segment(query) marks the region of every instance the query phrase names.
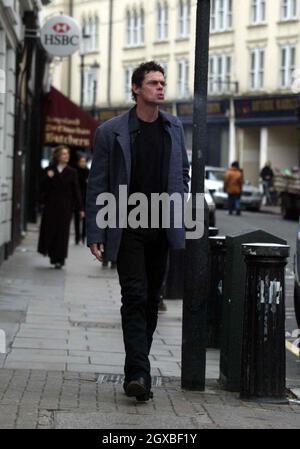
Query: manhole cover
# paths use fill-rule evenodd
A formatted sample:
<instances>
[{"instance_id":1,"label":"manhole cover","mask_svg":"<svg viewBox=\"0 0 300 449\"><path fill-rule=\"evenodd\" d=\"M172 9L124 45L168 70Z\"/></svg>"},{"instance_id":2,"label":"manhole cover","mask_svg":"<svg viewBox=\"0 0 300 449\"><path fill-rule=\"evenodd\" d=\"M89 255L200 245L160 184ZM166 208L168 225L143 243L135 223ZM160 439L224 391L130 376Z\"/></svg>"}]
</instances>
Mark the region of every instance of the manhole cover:
<instances>
[{"instance_id":1,"label":"manhole cover","mask_svg":"<svg viewBox=\"0 0 300 449\"><path fill-rule=\"evenodd\" d=\"M123 375L107 374L103 374L98 376L97 383L102 384L113 384L118 385L123 384L125 376ZM153 376L152 379L152 386L154 387L158 387L162 385L162 378L157 376Z\"/></svg>"}]
</instances>

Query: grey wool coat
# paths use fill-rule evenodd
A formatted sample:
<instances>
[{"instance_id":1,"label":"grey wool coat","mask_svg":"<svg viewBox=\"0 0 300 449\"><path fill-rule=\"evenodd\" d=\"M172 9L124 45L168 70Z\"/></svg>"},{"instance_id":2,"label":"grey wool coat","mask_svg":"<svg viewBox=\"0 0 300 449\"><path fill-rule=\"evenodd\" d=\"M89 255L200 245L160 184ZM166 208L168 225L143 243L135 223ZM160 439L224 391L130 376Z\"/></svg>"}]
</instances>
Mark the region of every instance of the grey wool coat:
<instances>
[{"instance_id":1,"label":"grey wool coat","mask_svg":"<svg viewBox=\"0 0 300 449\"><path fill-rule=\"evenodd\" d=\"M113 194L118 202L120 185L126 185L129 193L131 170L131 135L132 127L139 126L134 109L105 122L97 128L94 141L94 151L92 164L88 180L86 202L87 245L94 243L104 243L106 258L112 261L117 260L123 230L121 227L100 229L96 222L96 216L102 206L96 205L96 199L100 193L108 192ZM189 164L184 143L184 134L182 125L178 118L160 110L160 114L164 128L168 134L170 145L170 152L167 177L167 191L169 195L176 192L180 193L183 199L183 194L188 192L189 174ZM185 245L185 234L184 225L180 228L174 227L171 215L170 220L171 225L166 231L169 247L173 249L183 249Z\"/></svg>"}]
</instances>

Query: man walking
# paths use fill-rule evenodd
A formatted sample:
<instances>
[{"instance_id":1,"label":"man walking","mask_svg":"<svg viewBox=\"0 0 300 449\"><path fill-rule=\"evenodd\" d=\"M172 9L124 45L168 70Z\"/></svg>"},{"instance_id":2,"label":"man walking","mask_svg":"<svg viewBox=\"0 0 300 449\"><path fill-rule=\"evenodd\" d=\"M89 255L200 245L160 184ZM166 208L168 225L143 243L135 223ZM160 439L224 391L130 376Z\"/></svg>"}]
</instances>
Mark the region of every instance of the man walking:
<instances>
[{"instance_id":1,"label":"man walking","mask_svg":"<svg viewBox=\"0 0 300 449\"><path fill-rule=\"evenodd\" d=\"M175 227L171 219L169 228L163 228L161 215L158 228L151 227L151 207L148 208L148 227L116 227L98 228L95 218L101 207L96 205L97 196L104 192L112 193L118 202L119 198L119 185L126 186L129 194L142 193L150 200L153 193L179 193L183 199L184 192L188 192L189 172L189 165L185 148L183 127L177 118L158 109L164 100L165 77L163 68L153 61L141 64L132 74L132 94L136 104L131 110L102 124L96 131L94 147L94 157L88 182L86 211L87 229L87 243L93 255L101 262L104 256L109 260L116 261L121 289L122 301L121 311L123 335L126 355L124 368L125 374L124 390L126 394L144 402L152 397L149 355L153 337L157 322L161 288L166 268L168 248L181 249L185 247L185 236L184 227ZM128 214L134 207L128 206Z\"/></svg>"},{"instance_id":2,"label":"man walking","mask_svg":"<svg viewBox=\"0 0 300 449\"><path fill-rule=\"evenodd\" d=\"M225 173L224 178L224 191L228 193L228 207L229 215L232 215L233 210L235 210L237 215L241 215L240 206L240 198L242 190L243 180L242 172L240 170L238 161L234 161Z\"/></svg>"},{"instance_id":3,"label":"man walking","mask_svg":"<svg viewBox=\"0 0 300 449\"><path fill-rule=\"evenodd\" d=\"M271 162L267 161L265 165L260 172L260 176L262 180L263 185L263 189L265 200L266 205L272 205L274 201L271 193L273 189L273 183L274 173L271 167Z\"/></svg>"}]
</instances>

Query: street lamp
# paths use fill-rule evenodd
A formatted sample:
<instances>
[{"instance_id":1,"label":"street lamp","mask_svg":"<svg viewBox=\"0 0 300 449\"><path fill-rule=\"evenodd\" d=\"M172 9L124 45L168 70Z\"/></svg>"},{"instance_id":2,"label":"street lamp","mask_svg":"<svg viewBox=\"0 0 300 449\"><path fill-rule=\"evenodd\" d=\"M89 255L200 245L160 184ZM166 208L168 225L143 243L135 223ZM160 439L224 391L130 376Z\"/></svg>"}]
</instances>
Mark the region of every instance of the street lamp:
<instances>
[{"instance_id":1,"label":"street lamp","mask_svg":"<svg viewBox=\"0 0 300 449\"><path fill-rule=\"evenodd\" d=\"M91 72L93 76L93 96L92 111L91 111L94 118L96 111L96 107L97 89L98 71L100 67L100 66L95 60L91 67Z\"/></svg>"},{"instance_id":2,"label":"street lamp","mask_svg":"<svg viewBox=\"0 0 300 449\"><path fill-rule=\"evenodd\" d=\"M82 49L80 55L80 67L81 81L80 100L80 106L83 107L84 93L84 71L85 63L84 65L85 49L84 39L89 39L91 36L89 34L83 33L82 36Z\"/></svg>"}]
</instances>

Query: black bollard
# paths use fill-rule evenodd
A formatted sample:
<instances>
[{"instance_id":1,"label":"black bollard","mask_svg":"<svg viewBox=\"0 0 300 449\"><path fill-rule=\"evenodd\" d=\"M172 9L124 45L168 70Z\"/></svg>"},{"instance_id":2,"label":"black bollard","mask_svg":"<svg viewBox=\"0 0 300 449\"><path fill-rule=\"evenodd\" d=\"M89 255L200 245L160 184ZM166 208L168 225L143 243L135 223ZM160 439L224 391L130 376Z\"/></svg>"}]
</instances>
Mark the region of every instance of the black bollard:
<instances>
[{"instance_id":1,"label":"black bollard","mask_svg":"<svg viewBox=\"0 0 300 449\"><path fill-rule=\"evenodd\" d=\"M224 268L225 270L226 236L213 236L209 238L209 286L207 316L207 347L220 348L221 328L221 321L223 302Z\"/></svg>"},{"instance_id":2,"label":"black bollard","mask_svg":"<svg viewBox=\"0 0 300 449\"><path fill-rule=\"evenodd\" d=\"M256 244L242 244L242 250L246 264L246 283L242 350L241 383L240 397L244 399L275 403L287 403L285 384L286 369L285 360L285 267L289 253L289 245L258 243Z\"/></svg>"},{"instance_id":3,"label":"black bollard","mask_svg":"<svg viewBox=\"0 0 300 449\"><path fill-rule=\"evenodd\" d=\"M216 227L209 227L209 237L213 236L217 236L219 231L220 230Z\"/></svg>"}]
</instances>

